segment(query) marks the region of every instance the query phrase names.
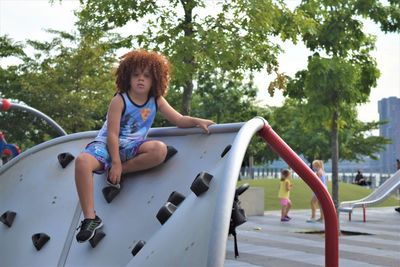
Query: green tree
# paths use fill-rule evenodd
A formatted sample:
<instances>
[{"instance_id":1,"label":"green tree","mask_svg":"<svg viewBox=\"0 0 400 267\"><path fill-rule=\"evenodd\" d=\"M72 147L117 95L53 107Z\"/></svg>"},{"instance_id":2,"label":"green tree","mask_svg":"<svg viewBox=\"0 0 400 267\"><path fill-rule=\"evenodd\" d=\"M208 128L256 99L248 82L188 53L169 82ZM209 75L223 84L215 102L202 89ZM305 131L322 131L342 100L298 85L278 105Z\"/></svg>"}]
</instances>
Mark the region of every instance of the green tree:
<instances>
[{"instance_id":1,"label":"green tree","mask_svg":"<svg viewBox=\"0 0 400 267\"><path fill-rule=\"evenodd\" d=\"M25 54L23 50L23 45L17 42L14 42L10 37L9 39L8 35L3 35L5 36L0 36L0 58L4 58L12 56L24 56Z\"/></svg>"},{"instance_id":2,"label":"green tree","mask_svg":"<svg viewBox=\"0 0 400 267\"><path fill-rule=\"evenodd\" d=\"M0 98L15 98L12 94L8 94L8 92L16 92L20 91L21 86L18 80L18 67L14 66L4 67L0 65ZM6 139L8 143L17 143L19 146L20 144L17 139L13 135L13 128L17 121L23 124L29 123L29 121L24 120L18 114L5 112L0 111L0 131L6 135ZM14 42L14 41L6 35L4 36L0 36L0 60L10 57L20 57L25 56L24 50L24 45L18 42Z\"/></svg>"},{"instance_id":3,"label":"green tree","mask_svg":"<svg viewBox=\"0 0 400 267\"><path fill-rule=\"evenodd\" d=\"M0 89L3 97L13 99L27 104L41 111L51 117L69 133L98 129L104 120L108 104L115 91L113 72L113 65L116 61L113 46L120 41L118 36L112 35L84 36L51 30L48 30L56 36L50 42L43 42L28 40L27 45L34 49L33 57L25 54L20 56L22 63L16 66L12 66L1 70L1 75L7 76L4 83L0 84ZM7 126L10 138L23 147L29 147L58 135L41 120L27 113L14 111L8 114L2 114L2 128Z\"/></svg>"},{"instance_id":4,"label":"green tree","mask_svg":"<svg viewBox=\"0 0 400 267\"><path fill-rule=\"evenodd\" d=\"M199 74L198 87L194 95L193 115L201 117L212 118L216 123L245 122L257 116L265 118L269 118L270 114L270 109L266 107L260 107L256 101L257 89L251 75L244 80L237 76L231 75L223 70ZM262 164L277 158L276 154L271 152L271 150L265 145L265 141L258 137L254 137L250 143L243 161L245 165L249 165L249 160L255 164Z\"/></svg>"},{"instance_id":5,"label":"green tree","mask_svg":"<svg viewBox=\"0 0 400 267\"><path fill-rule=\"evenodd\" d=\"M356 105L366 102L371 90L376 84L379 73L375 61L369 54L374 47L374 37L363 32L361 18L371 18L380 23L384 29L398 32L400 3L393 1L389 1L389 6L384 7L379 1L343 0L336 1L324 0L304 0L298 8L318 24L313 31L303 31L302 38L307 47L315 53L308 59L308 69L298 72L296 78L291 80L285 93L290 96L305 99L310 111L314 110L309 116L316 123L324 124L329 123L332 166L332 193L335 206L338 207L338 172L339 150L339 130L354 112ZM320 56L317 52L324 52L326 56ZM327 115L330 120L325 120Z\"/></svg>"},{"instance_id":6,"label":"green tree","mask_svg":"<svg viewBox=\"0 0 400 267\"><path fill-rule=\"evenodd\" d=\"M315 55L309 58L308 69L304 74L303 86L305 99L307 99L306 105L308 110L308 118L323 129L324 125L328 125L330 133L330 139L332 166L332 194L336 206L338 206L338 174L339 152L339 131L351 117L357 104L366 102L369 94L369 89L375 85L378 74L376 67L375 62L371 60L369 65L364 65L360 63L335 56L328 58L323 58L318 55ZM292 86L288 86L288 95ZM369 80L365 79L367 74ZM368 72L364 71L367 67ZM300 86L294 86L295 89Z\"/></svg>"},{"instance_id":7,"label":"green tree","mask_svg":"<svg viewBox=\"0 0 400 267\"><path fill-rule=\"evenodd\" d=\"M257 89L254 84L252 76L247 77L245 82L242 78L232 75L222 70L199 74L198 87L193 95L192 108L192 115L211 119L218 123L245 122L257 116L268 118L270 113L270 109L265 107L260 107L256 100ZM258 137L254 137L251 142L244 158L244 164L248 164L250 156L252 157L255 164L261 164L268 160L276 159L277 155L270 150L265 144L265 141ZM168 94L169 102L173 105L180 102L180 94L173 90ZM161 116L157 116L154 126L171 126Z\"/></svg>"},{"instance_id":8,"label":"green tree","mask_svg":"<svg viewBox=\"0 0 400 267\"><path fill-rule=\"evenodd\" d=\"M331 158L330 141L330 127L328 113L322 112L319 116L320 122L315 121L315 115L309 115L316 112L312 110L303 102L305 100L287 99L282 107L274 108L271 117L271 124L291 148L299 154L304 156L306 160L310 163L316 158L326 161ZM384 122L370 122L366 123L358 120L355 108L349 112L347 120L342 120L342 124L339 128L339 152L341 160L346 160L357 161L362 160L366 155L376 160L376 152L384 148L384 145L388 143L388 140L380 136L376 136L372 135L372 131L376 130Z\"/></svg>"},{"instance_id":9,"label":"green tree","mask_svg":"<svg viewBox=\"0 0 400 267\"><path fill-rule=\"evenodd\" d=\"M308 24L303 21L302 13L293 13L284 5L283 1L253 0L221 1L215 6L214 15L205 14L206 1L185 0L155 1L146 0L138 1L120 1L116 0L106 1L82 0L82 9L78 12L80 30L86 32L109 31L126 25L130 22L143 22L143 31L139 34L128 36L127 40L133 42L129 47L134 47L138 46L163 52L169 57L174 67L174 73L171 89L182 95L181 113L189 114L194 90L202 73L212 72L216 69L221 69L235 76L244 77L250 72L265 69L269 72L277 68L277 55L280 51L279 46L271 41L271 37L280 35L284 39L295 38L299 28L296 23Z\"/></svg>"},{"instance_id":10,"label":"green tree","mask_svg":"<svg viewBox=\"0 0 400 267\"><path fill-rule=\"evenodd\" d=\"M200 116L213 119L216 123L242 121L249 119L255 108L254 104L256 100L257 89L254 84L252 75L250 76L247 82L223 70L219 71L208 72L199 74L197 94L200 104L196 106L195 113Z\"/></svg>"}]
</instances>

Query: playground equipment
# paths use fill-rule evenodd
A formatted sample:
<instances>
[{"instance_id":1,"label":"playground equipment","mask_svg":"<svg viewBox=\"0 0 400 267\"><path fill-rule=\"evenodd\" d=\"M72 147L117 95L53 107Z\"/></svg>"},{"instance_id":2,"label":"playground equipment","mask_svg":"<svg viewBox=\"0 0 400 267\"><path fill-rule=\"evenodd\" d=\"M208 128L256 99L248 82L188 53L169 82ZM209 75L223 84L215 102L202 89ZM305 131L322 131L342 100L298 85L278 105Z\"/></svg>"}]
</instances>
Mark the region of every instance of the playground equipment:
<instances>
[{"instance_id":1,"label":"playground equipment","mask_svg":"<svg viewBox=\"0 0 400 267\"><path fill-rule=\"evenodd\" d=\"M61 135L66 135L67 133L53 120L49 117L43 113L33 108L26 105L22 105L17 103L14 103L7 99L0 99L0 111L20 110L28 112L43 119ZM14 144L7 144L4 136L2 132L0 132L0 159L2 164L6 163L6 162L20 154L21 152L20 148Z\"/></svg>"},{"instance_id":2,"label":"playground equipment","mask_svg":"<svg viewBox=\"0 0 400 267\"><path fill-rule=\"evenodd\" d=\"M9 144L6 142L4 134L1 131L0 133L0 165L4 164L5 163L10 159L16 157L21 151L19 147L17 145L13 144Z\"/></svg>"},{"instance_id":3,"label":"playground equipment","mask_svg":"<svg viewBox=\"0 0 400 267\"><path fill-rule=\"evenodd\" d=\"M2 111L19 110L28 112L44 120L54 129L61 135L65 135L67 134L63 128L47 115L29 106L20 104L18 103L11 102L10 100L6 99L0 99L0 110Z\"/></svg>"},{"instance_id":4,"label":"playground equipment","mask_svg":"<svg viewBox=\"0 0 400 267\"><path fill-rule=\"evenodd\" d=\"M400 170L395 173L380 186L369 195L367 197L358 200L341 202L339 208L339 212L347 212L349 217L349 221L351 221L351 216L354 208L362 207L363 213L363 222L366 222L366 206L373 206L378 204L383 201L390 196L390 194L394 192L400 188Z\"/></svg>"},{"instance_id":5,"label":"playground equipment","mask_svg":"<svg viewBox=\"0 0 400 267\"><path fill-rule=\"evenodd\" d=\"M134 173L124 177L123 189L111 203L107 203L101 191L106 184L104 175L94 175L94 198L96 211L104 221L103 231L108 235L95 247L75 242L76 227L83 218L75 189L73 160L61 166L58 155L68 153L75 156L96 136L97 132L83 132L60 137L38 145L22 153L0 169L0 206L1 220L5 224L0 229L0 257L3 265L59 266L223 266L237 179L244 156L252 136L258 133L314 191L321 204L325 217L325 265L331 267L338 267L338 223L333 202L328 192L320 180L313 172L285 143L272 129L263 118L257 117L245 123L210 125L210 135L204 134L199 128L181 129L172 127L151 129L148 137L160 140L176 149L177 153L165 163L151 170ZM181 197L178 203L170 198L177 191Z\"/></svg>"}]
</instances>

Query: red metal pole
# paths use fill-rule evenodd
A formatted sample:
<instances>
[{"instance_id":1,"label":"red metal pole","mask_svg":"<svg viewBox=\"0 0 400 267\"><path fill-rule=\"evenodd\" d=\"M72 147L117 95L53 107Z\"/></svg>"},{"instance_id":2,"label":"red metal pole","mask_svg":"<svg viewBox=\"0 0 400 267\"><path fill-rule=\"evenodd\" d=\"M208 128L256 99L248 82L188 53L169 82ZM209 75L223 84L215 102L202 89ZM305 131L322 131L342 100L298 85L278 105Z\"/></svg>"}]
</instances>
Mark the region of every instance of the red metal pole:
<instances>
[{"instance_id":1,"label":"red metal pole","mask_svg":"<svg viewBox=\"0 0 400 267\"><path fill-rule=\"evenodd\" d=\"M339 226L335 207L332 199L328 191L318 177L302 160L275 132L267 123L259 133L266 141L295 172L303 179L314 192L320 203L324 216L325 220L325 267L339 267Z\"/></svg>"},{"instance_id":2,"label":"red metal pole","mask_svg":"<svg viewBox=\"0 0 400 267\"><path fill-rule=\"evenodd\" d=\"M366 208L364 204L362 205L363 211L363 222L366 222Z\"/></svg>"}]
</instances>

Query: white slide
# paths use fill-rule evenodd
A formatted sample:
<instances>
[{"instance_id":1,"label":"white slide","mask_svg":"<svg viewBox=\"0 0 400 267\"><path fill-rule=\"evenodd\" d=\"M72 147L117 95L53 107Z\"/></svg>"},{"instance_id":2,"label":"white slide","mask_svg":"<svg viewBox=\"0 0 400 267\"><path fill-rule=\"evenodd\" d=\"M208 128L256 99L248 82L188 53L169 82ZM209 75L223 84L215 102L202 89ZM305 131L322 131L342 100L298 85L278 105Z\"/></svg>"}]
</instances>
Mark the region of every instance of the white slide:
<instances>
[{"instance_id":1,"label":"white slide","mask_svg":"<svg viewBox=\"0 0 400 267\"><path fill-rule=\"evenodd\" d=\"M378 204L383 201L390 196L390 194L394 192L400 188L400 170L395 173L380 186L369 195L362 199L350 201L341 202L339 207L339 211L343 212L347 212L351 213L354 208L372 206Z\"/></svg>"},{"instance_id":2,"label":"white slide","mask_svg":"<svg viewBox=\"0 0 400 267\"><path fill-rule=\"evenodd\" d=\"M224 266L227 236L236 184L243 158L252 136L264 126L265 122L262 118L255 118L245 123L222 124L210 126L210 135L204 134L199 128L181 129L172 127L166 128L154 128L150 130L149 138L159 140L176 149L177 153L164 163L156 168L124 177L121 192L108 204L101 191L106 185L105 175L94 175L94 197L96 212L102 219L104 224L102 230L106 235L94 248L88 243L78 243L75 238L77 228L83 218L76 191L74 179L74 160L63 168L58 161L58 154L69 153L76 157L95 136L97 132L86 132L63 136L38 145L24 152L0 168L0 216L4 224L0 224L0 265L7 266ZM162 225L156 217L159 211L166 203L169 195L174 191L186 196ZM204 177L213 177L198 196L191 189L192 183L201 172ZM132 252L136 244L142 241L146 243L136 254ZM399 179L399 171L395 176Z\"/></svg>"}]
</instances>

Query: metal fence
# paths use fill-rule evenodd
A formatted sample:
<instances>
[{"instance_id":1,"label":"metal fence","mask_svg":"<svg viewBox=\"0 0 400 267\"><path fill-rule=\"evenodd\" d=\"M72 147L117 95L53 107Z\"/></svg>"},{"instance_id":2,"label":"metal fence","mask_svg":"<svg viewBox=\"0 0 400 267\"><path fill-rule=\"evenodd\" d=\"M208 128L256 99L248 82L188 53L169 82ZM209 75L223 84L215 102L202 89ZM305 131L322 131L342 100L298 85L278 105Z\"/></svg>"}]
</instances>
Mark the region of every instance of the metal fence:
<instances>
[{"instance_id":1,"label":"metal fence","mask_svg":"<svg viewBox=\"0 0 400 267\"><path fill-rule=\"evenodd\" d=\"M276 179L280 178L281 169L277 168L257 167L249 168L251 167L242 167L240 174L239 179ZM374 188L378 187L388 179L392 175L389 173L363 173L364 178L371 183L370 187ZM339 181L346 183L353 183L355 179L357 173L357 169L353 172L339 172ZM292 173L293 179L299 179L300 177L296 173ZM331 180L332 175L331 173L327 173L328 180Z\"/></svg>"}]
</instances>

